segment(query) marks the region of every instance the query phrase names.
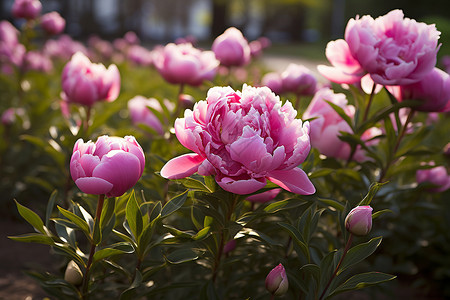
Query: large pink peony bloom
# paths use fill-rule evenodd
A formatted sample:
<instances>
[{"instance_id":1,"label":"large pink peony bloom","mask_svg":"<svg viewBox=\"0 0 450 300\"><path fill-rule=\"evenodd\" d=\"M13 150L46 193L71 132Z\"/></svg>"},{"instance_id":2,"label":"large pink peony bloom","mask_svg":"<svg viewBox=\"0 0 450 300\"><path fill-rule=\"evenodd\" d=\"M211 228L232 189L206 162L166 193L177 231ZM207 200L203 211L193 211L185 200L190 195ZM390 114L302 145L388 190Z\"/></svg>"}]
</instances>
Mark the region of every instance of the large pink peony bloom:
<instances>
[{"instance_id":1,"label":"large pink peony bloom","mask_svg":"<svg viewBox=\"0 0 450 300\"><path fill-rule=\"evenodd\" d=\"M205 80L212 80L216 74L219 62L215 57L213 51L202 51L193 47L191 44L179 44L169 43L163 48L155 52L153 63L163 78L173 84L186 84L194 86L198 86Z\"/></svg>"},{"instance_id":2,"label":"large pink peony bloom","mask_svg":"<svg viewBox=\"0 0 450 300\"><path fill-rule=\"evenodd\" d=\"M400 10L393 10L387 14L375 19L367 15L360 18L352 19L348 22L345 33L345 39L347 43L351 54L359 63L364 70L369 73L374 81L379 84L386 85L399 85L410 84L418 81L424 77L428 72L432 70L436 63L436 55L439 48L438 43L440 32L436 30L435 25L428 25L424 23L420 23L408 18L404 18L404 13Z\"/></svg>"},{"instance_id":3,"label":"large pink peony bloom","mask_svg":"<svg viewBox=\"0 0 450 300\"><path fill-rule=\"evenodd\" d=\"M423 79L415 83L398 87L399 91L397 95L399 101L409 99L420 100L424 103L413 109L421 111L434 112L439 112L446 111L446 108L450 100L450 78L449 74L437 68L435 68L427 74Z\"/></svg>"},{"instance_id":4,"label":"large pink peony bloom","mask_svg":"<svg viewBox=\"0 0 450 300\"><path fill-rule=\"evenodd\" d=\"M12 7L12 12L13 16L17 18L34 19L40 15L42 9L42 5L40 1L38 0L15 0Z\"/></svg>"},{"instance_id":5,"label":"large pink peony bloom","mask_svg":"<svg viewBox=\"0 0 450 300\"><path fill-rule=\"evenodd\" d=\"M59 34L64 30L66 23L65 19L57 12L53 11L42 16L41 19L41 27L49 34Z\"/></svg>"},{"instance_id":6,"label":"large pink peony bloom","mask_svg":"<svg viewBox=\"0 0 450 300\"><path fill-rule=\"evenodd\" d=\"M62 75L62 79L63 99L69 102L81 104L87 106L91 106L98 101L113 101L118 97L120 89L120 76L118 68L114 65L110 65L107 70L104 65L91 63L89 59L79 51L73 55L71 60L65 65Z\"/></svg>"},{"instance_id":7,"label":"large pink peony bloom","mask_svg":"<svg viewBox=\"0 0 450 300\"><path fill-rule=\"evenodd\" d=\"M75 182L79 189L85 193L99 195L104 193L108 197L117 197L122 195L129 189L136 184L143 172L145 164L145 157L142 149L133 136L126 136L125 138L102 136L94 143L89 140L86 144L81 138L76 142L73 151L70 163L70 170L72 178Z\"/></svg>"},{"instance_id":8,"label":"large pink peony bloom","mask_svg":"<svg viewBox=\"0 0 450 300\"><path fill-rule=\"evenodd\" d=\"M340 93L336 94L329 88L321 88L315 95L303 115L303 119L309 119L316 118L311 121L311 130L310 135L311 141L311 145L319 150L323 154L327 156L343 159L348 159L351 152L351 148L349 144L339 139L340 131L351 133L353 132L349 125L328 103L328 101L342 108L349 117L353 118L355 111L354 106L348 104L345 94ZM380 134L380 130L376 128L371 128L362 134L361 138L367 141ZM357 161L363 161L367 159L363 150L358 146L353 158Z\"/></svg>"},{"instance_id":9,"label":"large pink peony bloom","mask_svg":"<svg viewBox=\"0 0 450 300\"><path fill-rule=\"evenodd\" d=\"M250 61L251 55L251 50L248 42L243 35L241 31L234 27L230 27L221 35L217 37L214 41L212 45L212 50L215 54L216 58L220 61L220 64L227 67L234 66L241 66L245 65Z\"/></svg>"},{"instance_id":10,"label":"large pink peony bloom","mask_svg":"<svg viewBox=\"0 0 450 300\"><path fill-rule=\"evenodd\" d=\"M247 194L252 193L265 186L267 179L292 192L300 194L314 194L315 189L304 171L297 167L304 161L310 151L309 130L309 123L296 118L297 112L293 109L292 104L288 101L283 105L279 98L266 87L255 88L244 84L242 92L235 91L230 87L214 87L209 90L206 101L198 101L192 110L186 110L183 118L177 119L175 123L175 131L178 139L182 145L197 153L182 155L171 160L161 169L161 175L166 178L177 179L189 176L196 172L202 175L215 175L216 182L225 190L238 194Z\"/></svg>"}]
</instances>

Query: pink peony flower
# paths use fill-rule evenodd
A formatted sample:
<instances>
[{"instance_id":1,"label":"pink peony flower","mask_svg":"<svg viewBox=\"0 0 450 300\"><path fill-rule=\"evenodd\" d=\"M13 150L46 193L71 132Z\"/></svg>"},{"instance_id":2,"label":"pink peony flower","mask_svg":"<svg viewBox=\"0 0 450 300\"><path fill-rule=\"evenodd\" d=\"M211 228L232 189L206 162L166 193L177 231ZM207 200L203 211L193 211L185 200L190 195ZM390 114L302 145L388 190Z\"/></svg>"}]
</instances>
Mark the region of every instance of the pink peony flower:
<instances>
[{"instance_id":1,"label":"pink peony flower","mask_svg":"<svg viewBox=\"0 0 450 300\"><path fill-rule=\"evenodd\" d=\"M419 23L414 20L405 17L401 10L394 10L385 15L374 19L367 15L361 18L351 19L348 23L345 32L345 39L352 55L366 72L370 73L371 77L376 83L384 85L402 85L414 83L422 79L428 72L432 70L436 63L436 56L439 48L438 43L440 32L436 30L435 25L428 25L424 23Z\"/></svg>"},{"instance_id":2,"label":"pink peony flower","mask_svg":"<svg viewBox=\"0 0 450 300\"><path fill-rule=\"evenodd\" d=\"M263 76L261 84L264 86L266 86L271 89L274 93L279 95L279 94L283 93L283 86L282 79L280 74L276 72L269 72Z\"/></svg>"},{"instance_id":3,"label":"pink peony flower","mask_svg":"<svg viewBox=\"0 0 450 300\"><path fill-rule=\"evenodd\" d=\"M450 99L450 78L449 74L437 68L435 68L427 74L425 76L422 80L412 84L400 86L400 90L399 101L409 99L420 100L424 102L414 110L430 112L440 112L445 111L447 105Z\"/></svg>"},{"instance_id":4,"label":"pink peony flower","mask_svg":"<svg viewBox=\"0 0 450 300\"><path fill-rule=\"evenodd\" d=\"M372 226L372 213L373 209L369 206L357 206L351 210L348 214L345 219L345 226L348 231L353 234L359 236L364 236L368 234L371 230Z\"/></svg>"},{"instance_id":5,"label":"pink peony flower","mask_svg":"<svg viewBox=\"0 0 450 300\"><path fill-rule=\"evenodd\" d=\"M281 72L282 86L283 92L291 92L297 95L313 95L316 91L317 81L313 73L309 69L304 66L291 63L288 66L285 71Z\"/></svg>"},{"instance_id":6,"label":"pink peony flower","mask_svg":"<svg viewBox=\"0 0 450 300\"><path fill-rule=\"evenodd\" d=\"M144 124L153 129L162 136L164 134L164 130L161 122L149 108L150 107L157 111L162 112L163 110L158 100L154 98L150 98L148 99L142 96L136 96L128 101L128 108L132 122L137 125L138 124Z\"/></svg>"},{"instance_id":7,"label":"pink peony flower","mask_svg":"<svg viewBox=\"0 0 450 300\"><path fill-rule=\"evenodd\" d=\"M19 43L18 36L19 32L12 24L7 21L0 21L0 65L2 69L2 72L8 73L12 73L14 66L18 67L22 66L24 56L26 52L25 46Z\"/></svg>"},{"instance_id":8,"label":"pink peony flower","mask_svg":"<svg viewBox=\"0 0 450 300\"><path fill-rule=\"evenodd\" d=\"M341 39L337 39L339 40L328 42L326 49L326 56L332 66L318 65L317 69L324 77L333 82L341 84L351 84L359 82L364 74L363 70L361 66L355 58L353 58L348 45L346 41Z\"/></svg>"},{"instance_id":9,"label":"pink peony flower","mask_svg":"<svg viewBox=\"0 0 450 300\"><path fill-rule=\"evenodd\" d=\"M284 295L288 290L289 285L288 283L288 279L283 265L280 262L280 264L271 270L267 276L265 282L266 289L272 294L278 296Z\"/></svg>"},{"instance_id":10,"label":"pink peony flower","mask_svg":"<svg viewBox=\"0 0 450 300\"><path fill-rule=\"evenodd\" d=\"M153 57L154 53L143 47L139 45L131 45L128 49L126 54L128 59L135 64L141 66L149 66L153 64Z\"/></svg>"},{"instance_id":11,"label":"pink peony flower","mask_svg":"<svg viewBox=\"0 0 450 300\"><path fill-rule=\"evenodd\" d=\"M81 138L75 143L70 163L70 170L72 178L80 190L85 193L98 195L104 194L108 197L117 197L122 195L137 183L143 172L145 164L145 157L142 149L133 136L127 136L124 138L104 136L100 136L95 143L88 141L86 144Z\"/></svg>"},{"instance_id":12,"label":"pink peony flower","mask_svg":"<svg viewBox=\"0 0 450 300\"><path fill-rule=\"evenodd\" d=\"M60 34L64 30L66 23L65 19L61 17L61 16L58 12L54 11L41 16L41 25L45 32L46 32L53 35Z\"/></svg>"},{"instance_id":13,"label":"pink peony flower","mask_svg":"<svg viewBox=\"0 0 450 300\"><path fill-rule=\"evenodd\" d=\"M51 60L45 55L38 51L29 51L25 54L23 62L23 68L26 70L32 70L45 73L49 73L53 68L53 64Z\"/></svg>"},{"instance_id":14,"label":"pink peony flower","mask_svg":"<svg viewBox=\"0 0 450 300\"><path fill-rule=\"evenodd\" d=\"M178 44L170 43L161 49L156 51L154 58L154 65L164 79L173 84L186 84L194 86L198 86L205 80L212 80L216 74L219 61L215 59L214 53L210 51L202 51L193 47L191 44Z\"/></svg>"},{"instance_id":15,"label":"pink peony flower","mask_svg":"<svg viewBox=\"0 0 450 300\"><path fill-rule=\"evenodd\" d=\"M15 18L35 19L35 18L39 16L41 12L42 6L41 2L38 0L15 0L12 7L12 13Z\"/></svg>"},{"instance_id":16,"label":"pink peony flower","mask_svg":"<svg viewBox=\"0 0 450 300\"><path fill-rule=\"evenodd\" d=\"M340 131L351 133L353 132L348 123L325 101L328 101L342 108L349 117L353 118L356 109L351 105L347 105L347 100L345 95L340 93L336 94L329 88L321 88L315 95L303 115L304 119L316 118L311 121L311 130L310 135L312 147L316 148L323 154L327 156L343 159L348 159L351 152L351 148L349 144L339 139ZM362 140L369 140L382 132L379 129L371 128L362 134ZM353 158L357 161L363 161L367 159L362 149L358 146Z\"/></svg>"},{"instance_id":17,"label":"pink peony flower","mask_svg":"<svg viewBox=\"0 0 450 300\"><path fill-rule=\"evenodd\" d=\"M95 102L104 100L109 102L113 101L118 97L120 89L120 76L119 71L115 65L110 65L107 70L104 65L91 63L89 59L85 55L78 51L65 66L62 75L63 99L72 103L76 103L87 106L92 106Z\"/></svg>"},{"instance_id":18,"label":"pink peony flower","mask_svg":"<svg viewBox=\"0 0 450 300\"><path fill-rule=\"evenodd\" d=\"M51 57L59 58L63 60L69 60L75 53L80 52L86 55L88 52L85 46L81 43L72 39L69 35L62 35L57 39L51 39L47 40L45 44L43 49L45 54Z\"/></svg>"},{"instance_id":19,"label":"pink peony flower","mask_svg":"<svg viewBox=\"0 0 450 300\"><path fill-rule=\"evenodd\" d=\"M11 107L11 108L6 109L1 115L1 123L6 126L12 125L15 122L16 118L16 109Z\"/></svg>"},{"instance_id":20,"label":"pink peony flower","mask_svg":"<svg viewBox=\"0 0 450 300\"><path fill-rule=\"evenodd\" d=\"M242 66L247 64L250 60L251 54L251 50L247 40L246 40L241 31L234 27L230 27L221 35L217 37L214 41L212 45L212 50L215 54L216 58L220 61L220 64L227 67L234 66Z\"/></svg>"},{"instance_id":21,"label":"pink peony flower","mask_svg":"<svg viewBox=\"0 0 450 300\"><path fill-rule=\"evenodd\" d=\"M247 197L246 201L247 200L251 202L262 203L268 202L274 199L281 191L281 189L280 188L276 188L262 193L257 194Z\"/></svg>"},{"instance_id":22,"label":"pink peony flower","mask_svg":"<svg viewBox=\"0 0 450 300\"><path fill-rule=\"evenodd\" d=\"M208 92L206 101L198 101L192 110L186 110L183 118L175 120L175 132L181 144L196 153L183 155L172 159L162 168L161 175L166 178L177 179L189 176L196 172L202 175L215 175L216 182L225 190L238 194L247 194L252 193L265 186L267 179L294 193L303 194L313 194L315 189L304 171L297 167L304 161L310 151L309 132L309 123L296 118L297 113L288 100L283 106L281 100L266 87L255 88L244 84L242 92L235 91L230 87L212 87Z\"/></svg>"},{"instance_id":23,"label":"pink peony flower","mask_svg":"<svg viewBox=\"0 0 450 300\"><path fill-rule=\"evenodd\" d=\"M443 166L435 166L435 162L431 162L427 165L434 166L434 167L426 169L421 169L416 171L416 180L419 184L426 182L431 183L437 187L427 189L428 191L437 193L445 191L450 188L450 176L447 171L447 169Z\"/></svg>"}]
</instances>

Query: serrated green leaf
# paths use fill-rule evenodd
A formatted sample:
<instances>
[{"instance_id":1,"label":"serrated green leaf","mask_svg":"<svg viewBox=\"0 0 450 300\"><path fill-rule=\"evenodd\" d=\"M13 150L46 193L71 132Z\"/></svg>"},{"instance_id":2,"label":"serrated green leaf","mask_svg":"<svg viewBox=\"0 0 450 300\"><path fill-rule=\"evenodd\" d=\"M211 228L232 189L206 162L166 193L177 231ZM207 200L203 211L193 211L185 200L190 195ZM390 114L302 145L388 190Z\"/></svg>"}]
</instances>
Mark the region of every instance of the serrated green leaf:
<instances>
[{"instance_id":1,"label":"serrated green leaf","mask_svg":"<svg viewBox=\"0 0 450 300\"><path fill-rule=\"evenodd\" d=\"M142 232L143 226L143 222L141 213L134 192L132 192L128 200L126 208L126 219L128 223L128 225L136 241L137 241Z\"/></svg>"},{"instance_id":2,"label":"serrated green leaf","mask_svg":"<svg viewBox=\"0 0 450 300\"><path fill-rule=\"evenodd\" d=\"M40 217L30 209L20 204L15 200L14 199L15 202L20 215L32 226L38 231L43 234L47 233L46 232L44 228L44 224Z\"/></svg>"},{"instance_id":3,"label":"serrated green leaf","mask_svg":"<svg viewBox=\"0 0 450 300\"><path fill-rule=\"evenodd\" d=\"M166 217L181 208L185 202L187 198L188 190L186 190L186 191L174 197L167 202L162 209L161 214L162 218Z\"/></svg>"},{"instance_id":4,"label":"serrated green leaf","mask_svg":"<svg viewBox=\"0 0 450 300\"><path fill-rule=\"evenodd\" d=\"M337 273L337 276L349 267L354 265L360 262L369 256L375 251L382 241L382 237L376 237L367 242L353 247L349 250L344 258L340 267Z\"/></svg>"},{"instance_id":5,"label":"serrated green leaf","mask_svg":"<svg viewBox=\"0 0 450 300\"><path fill-rule=\"evenodd\" d=\"M340 293L347 291L359 289L370 286L385 282L392 280L396 278L396 276L384 273L376 272L370 272L366 273L363 273L353 276L342 284L329 294L327 299Z\"/></svg>"},{"instance_id":6,"label":"serrated green leaf","mask_svg":"<svg viewBox=\"0 0 450 300\"><path fill-rule=\"evenodd\" d=\"M178 249L172 252L168 255L164 256L167 262L171 264L178 264L186 262L195 260L198 258L198 254L194 251L192 249L186 248Z\"/></svg>"}]
</instances>

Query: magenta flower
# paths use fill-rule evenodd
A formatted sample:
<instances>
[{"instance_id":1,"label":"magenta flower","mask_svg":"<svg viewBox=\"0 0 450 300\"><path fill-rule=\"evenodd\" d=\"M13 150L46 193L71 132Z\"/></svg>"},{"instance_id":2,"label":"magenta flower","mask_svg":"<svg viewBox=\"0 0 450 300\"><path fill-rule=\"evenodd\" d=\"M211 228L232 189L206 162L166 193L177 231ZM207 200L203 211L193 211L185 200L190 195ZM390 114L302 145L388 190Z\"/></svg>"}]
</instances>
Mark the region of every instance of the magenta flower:
<instances>
[{"instance_id":1,"label":"magenta flower","mask_svg":"<svg viewBox=\"0 0 450 300\"><path fill-rule=\"evenodd\" d=\"M367 15L360 18L352 19L348 22L345 33L345 39L352 55L359 63L364 70L369 73L374 81L379 84L386 85L401 85L414 83L422 79L435 66L440 32L436 30L435 25L428 25L424 23L419 23L414 20L405 17L401 10L394 10L385 15L374 19Z\"/></svg>"},{"instance_id":2,"label":"magenta flower","mask_svg":"<svg viewBox=\"0 0 450 300\"><path fill-rule=\"evenodd\" d=\"M304 66L291 63L281 74L283 92L291 92L297 95L313 95L316 91L317 81L313 73L309 69Z\"/></svg>"},{"instance_id":3,"label":"magenta flower","mask_svg":"<svg viewBox=\"0 0 450 300\"><path fill-rule=\"evenodd\" d=\"M15 18L35 19L35 18L39 16L41 12L42 6L41 2L38 0L15 0L12 7L12 13Z\"/></svg>"},{"instance_id":4,"label":"magenta flower","mask_svg":"<svg viewBox=\"0 0 450 300\"><path fill-rule=\"evenodd\" d=\"M220 61L220 64L227 67L234 66L242 66L247 64L250 60L251 54L251 50L248 42L243 35L241 31L234 27L230 27L221 35L217 37L214 41L212 45L212 50L215 54L216 58Z\"/></svg>"},{"instance_id":5,"label":"magenta flower","mask_svg":"<svg viewBox=\"0 0 450 300\"><path fill-rule=\"evenodd\" d=\"M283 93L283 85L281 75L277 72L269 72L262 77L261 84L264 86L266 86L271 89L274 93L278 95L282 93Z\"/></svg>"},{"instance_id":6,"label":"magenta flower","mask_svg":"<svg viewBox=\"0 0 450 300\"><path fill-rule=\"evenodd\" d=\"M131 45L128 49L126 54L128 59L129 60L135 64L141 66L149 66L153 64L153 59L154 53L143 47L139 45Z\"/></svg>"},{"instance_id":7,"label":"magenta flower","mask_svg":"<svg viewBox=\"0 0 450 300\"><path fill-rule=\"evenodd\" d=\"M278 296L284 295L288 290L289 286L288 279L283 265L281 263L278 265L270 271L266 278L265 283L266 289L272 294Z\"/></svg>"},{"instance_id":8,"label":"magenta flower","mask_svg":"<svg viewBox=\"0 0 450 300\"><path fill-rule=\"evenodd\" d=\"M346 41L341 39L337 39L339 40L328 42L326 49L326 56L332 66L318 65L317 69L324 77L333 82L341 84L345 83L347 84L351 84L359 82L364 74L364 72L361 66L355 58L353 58L348 45Z\"/></svg>"},{"instance_id":9,"label":"magenta flower","mask_svg":"<svg viewBox=\"0 0 450 300\"><path fill-rule=\"evenodd\" d=\"M420 100L424 103L416 107L413 108L419 111L434 112L440 112L445 111L447 105L450 100L450 78L449 74L437 68L435 68L427 74L423 79L413 84L400 86L400 93L399 101L409 99Z\"/></svg>"},{"instance_id":10,"label":"magenta flower","mask_svg":"<svg viewBox=\"0 0 450 300\"><path fill-rule=\"evenodd\" d=\"M87 106L91 106L98 101L113 101L118 97L120 89L120 76L119 71L115 65L110 65L107 70L104 65L91 63L89 59L85 55L78 51L65 66L62 75L63 99L72 103L76 103Z\"/></svg>"},{"instance_id":11,"label":"magenta flower","mask_svg":"<svg viewBox=\"0 0 450 300\"><path fill-rule=\"evenodd\" d=\"M312 147L316 148L323 154L327 156L343 159L349 159L351 148L349 144L339 139L340 131L351 133L353 132L349 124L325 101L328 101L342 108L350 118L353 118L355 111L354 106L347 104L347 100L345 95L341 93L335 94L330 88L321 88L315 95L303 115L304 119L316 118L311 121L311 130L310 135ZM362 140L369 140L382 132L376 128L371 128L362 134ZM353 157L356 161L363 161L367 159L362 149L358 146Z\"/></svg>"},{"instance_id":12,"label":"magenta flower","mask_svg":"<svg viewBox=\"0 0 450 300\"><path fill-rule=\"evenodd\" d=\"M215 175L215 180L223 189L238 194L247 194L252 193L265 186L267 179L292 192L300 194L313 194L315 189L304 171L297 167L304 161L310 151L309 132L309 123L296 118L297 113L288 100L283 106L281 100L266 87L255 88L244 84L242 92L235 91L230 87L212 87L208 92L206 101L198 101L192 110L186 110L183 118L177 119L175 123L175 132L181 144L196 153L183 155L172 159L162 168L161 175L166 178L177 179L189 176L197 172L202 176Z\"/></svg>"},{"instance_id":13,"label":"magenta flower","mask_svg":"<svg viewBox=\"0 0 450 300\"><path fill-rule=\"evenodd\" d=\"M24 70L32 70L40 72L46 73L50 72L53 68L53 64L51 60L45 55L38 51L29 51L24 55L23 66Z\"/></svg>"},{"instance_id":14,"label":"magenta flower","mask_svg":"<svg viewBox=\"0 0 450 300\"><path fill-rule=\"evenodd\" d=\"M372 213L373 209L369 206L357 206L351 210L348 214L345 219L345 224L346 230L353 234L357 236L364 236L368 234L371 230L372 226Z\"/></svg>"},{"instance_id":15,"label":"magenta flower","mask_svg":"<svg viewBox=\"0 0 450 300\"><path fill-rule=\"evenodd\" d=\"M145 157L142 149L133 136L127 136L124 138L104 136L100 136L95 143L88 141L86 144L81 138L76 142L73 151L70 163L70 170L72 178L80 190L85 193L98 195L104 194L108 197L117 197L122 195L137 183L143 172L145 164Z\"/></svg>"},{"instance_id":16,"label":"magenta flower","mask_svg":"<svg viewBox=\"0 0 450 300\"><path fill-rule=\"evenodd\" d=\"M65 60L69 60L75 53L80 52L86 55L88 52L85 46L81 43L72 39L69 35L64 34L57 39L51 39L47 40L44 46L44 50L45 54L51 57L59 58Z\"/></svg>"},{"instance_id":17,"label":"magenta flower","mask_svg":"<svg viewBox=\"0 0 450 300\"><path fill-rule=\"evenodd\" d=\"M434 166L427 169L420 169L416 171L416 179L417 183L423 183L427 182L432 184L436 186L427 190L431 192L437 193L445 191L450 188L450 174L448 174L447 169L443 166L435 166L435 162L431 162L427 165Z\"/></svg>"},{"instance_id":18,"label":"magenta flower","mask_svg":"<svg viewBox=\"0 0 450 300\"><path fill-rule=\"evenodd\" d=\"M1 115L0 119L2 124L6 126L12 125L15 122L16 118L16 109L12 107L7 109L1 114Z\"/></svg>"},{"instance_id":19,"label":"magenta flower","mask_svg":"<svg viewBox=\"0 0 450 300\"><path fill-rule=\"evenodd\" d=\"M66 23L65 19L61 17L61 16L58 12L54 11L49 13L45 14L41 17L41 26L44 30L46 32L53 35L60 34L64 30Z\"/></svg>"},{"instance_id":20,"label":"magenta flower","mask_svg":"<svg viewBox=\"0 0 450 300\"><path fill-rule=\"evenodd\" d=\"M149 127L155 130L158 134L162 135L164 134L164 130L161 122L149 108L155 109L157 111L162 112L163 110L158 100L154 98L150 98L148 99L142 96L136 96L128 101L128 108L132 122L137 125L138 124L144 124Z\"/></svg>"},{"instance_id":21,"label":"magenta flower","mask_svg":"<svg viewBox=\"0 0 450 300\"><path fill-rule=\"evenodd\" d=\"M205 80L212 80L216 74L219 62L215 57L213 52L209 51L202 51L193 47L191 44L179 44L169 43L163 48L156 51L154 59L154 65L164 79L173 84L186 84L194 86L198 86Z\"/></svg>"}]
</instances>

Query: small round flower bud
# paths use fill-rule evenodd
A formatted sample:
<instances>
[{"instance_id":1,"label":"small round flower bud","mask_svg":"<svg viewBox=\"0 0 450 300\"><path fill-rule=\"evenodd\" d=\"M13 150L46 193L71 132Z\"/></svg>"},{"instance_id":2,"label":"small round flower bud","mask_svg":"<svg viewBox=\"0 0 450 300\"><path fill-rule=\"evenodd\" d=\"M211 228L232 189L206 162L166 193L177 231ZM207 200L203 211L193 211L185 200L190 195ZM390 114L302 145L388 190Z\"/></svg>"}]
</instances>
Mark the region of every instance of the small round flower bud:
<instances>
[{"instance_id":1,"label":"small round flower bud","mask_svg":"<svg viewBox=\"0 0 450 300\"><path fill-rule=\"evenodd\" d=\"M278 296L284 295L287 291L289 286L288 281L284 267L281 263L280 264L271 270L267 276L265 282L266 289L272 294Z\"/></svg>"},{"instance_id":2,"label":"small round flower bud","mask_svg":"<svg viewBox=\"0 0 450 300\"><path fill-rule=\"evenodd\" d=\"M64 278L64 280L74 285L79 285L81 284L83 279L83 275L81 270L77 264L72 260L68 263L65 273Z\"/></svg>"},{"instance_id":3,"label":"small round flower bud","mask_svg":"<svg viewBox=\"0 0 450 300\"><path fill-rule=\"evenodd\" d=\"M353 234L358 236L362 236L366 235L371 231L372 225L372 211L373 209L369 206L357 206L350 211L347 216L345 220L345 224L347 231Z\"/></svg>"}]
</instances>

